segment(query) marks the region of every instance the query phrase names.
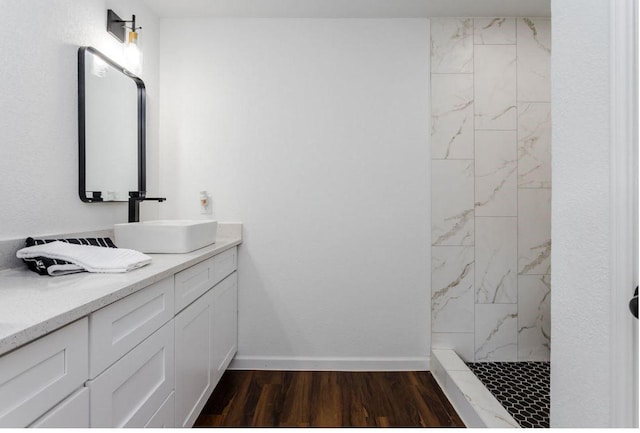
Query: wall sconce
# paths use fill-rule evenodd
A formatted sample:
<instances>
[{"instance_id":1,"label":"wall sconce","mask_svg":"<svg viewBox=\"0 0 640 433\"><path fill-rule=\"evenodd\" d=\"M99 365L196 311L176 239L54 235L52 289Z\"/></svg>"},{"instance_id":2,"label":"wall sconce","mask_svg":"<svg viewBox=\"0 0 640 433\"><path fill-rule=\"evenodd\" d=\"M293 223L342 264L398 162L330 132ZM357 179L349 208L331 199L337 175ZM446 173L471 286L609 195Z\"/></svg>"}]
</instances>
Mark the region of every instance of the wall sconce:
<instances>
[{"instance_id":1,"label":"wall sconce","mask_svg":"<svg viewBox=\"0 0 640 433\"><path fill-rule=\"evenodd\" d=\"M109 9L107 12L107 31L115 37L121 42L125 42L126 29L130 29L124 51L127 69L137 75L140 75L142 68L142 54L138 46L138 35L137 30L142 28L140 27L136 27L136 22L135 15L132 15L132 20L122 20L113 10ZM131 26L127 26L127 23L131 23Z\"/></svg>"}]
</instances>

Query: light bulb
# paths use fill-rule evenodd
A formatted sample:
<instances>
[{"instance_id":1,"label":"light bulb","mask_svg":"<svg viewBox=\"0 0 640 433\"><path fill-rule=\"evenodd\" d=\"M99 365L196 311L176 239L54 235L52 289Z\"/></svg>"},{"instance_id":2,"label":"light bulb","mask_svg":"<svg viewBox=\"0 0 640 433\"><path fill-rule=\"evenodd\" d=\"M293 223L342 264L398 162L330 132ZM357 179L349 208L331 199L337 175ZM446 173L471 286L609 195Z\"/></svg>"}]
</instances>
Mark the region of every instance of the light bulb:
<instances>
[{"instance_id":1,"label":"light bulb","mask_svg":"<svg viewBox=\"0 0 640 433\"><path fill-rule=\"evenodd\" d=\"M138 40L138 34L134 31L130 31L129 34L128 42L125 47L125 58L128 69L136 75L140 75L142 71L142 54L137 44Z\"/></svg>"}]
</instances>

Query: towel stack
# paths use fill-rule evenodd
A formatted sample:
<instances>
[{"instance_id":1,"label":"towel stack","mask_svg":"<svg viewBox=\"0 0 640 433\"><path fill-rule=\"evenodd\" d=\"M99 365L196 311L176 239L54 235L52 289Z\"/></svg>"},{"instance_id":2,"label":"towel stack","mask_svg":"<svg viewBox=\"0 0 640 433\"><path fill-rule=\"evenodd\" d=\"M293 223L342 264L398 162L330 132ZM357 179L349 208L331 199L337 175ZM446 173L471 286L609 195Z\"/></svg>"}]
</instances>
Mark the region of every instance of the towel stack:
<instances>
[{"instance_id":1,"label":"towel stack","mask_svg":"<svg viewBox=\"0 0 640 433\"><path fill-rule=\"evenodd\" d=\"M16 253L17 257L23 259L28 265L31 270L43 275L61 275L85 271L100 273L114 273L127 272L151 263L151 257L134 250L117 248L109 238L74 240L69 239L46 241L29 238L26 242L27 246Z\"/></svg>"}]
</instances>

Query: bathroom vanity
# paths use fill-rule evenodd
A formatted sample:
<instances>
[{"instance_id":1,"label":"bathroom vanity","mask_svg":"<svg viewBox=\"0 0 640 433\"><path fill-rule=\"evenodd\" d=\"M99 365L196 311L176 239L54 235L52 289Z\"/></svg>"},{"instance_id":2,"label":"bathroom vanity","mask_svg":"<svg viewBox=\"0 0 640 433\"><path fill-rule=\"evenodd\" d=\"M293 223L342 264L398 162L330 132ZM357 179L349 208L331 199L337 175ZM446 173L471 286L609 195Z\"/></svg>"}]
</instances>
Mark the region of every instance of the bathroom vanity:
<instances>
[{"instance_id":1,"label":"bathroom vanity","mask_svg":"<svg viewBox=\"0 0 640 433\"><path fill-rule=\"evenodd\" d=\"M145 87L142 80L90 46L78 49L79 175L79 196L84 203L129 202L129 223L118 244L124 247L136 248L125 242L146 240L143 251L182 254L151 254L153 263L125 274L97 274L81 273L54 277L40 276L13 262L8 266L1 265L17 248L5 248L15 240L0 242L0 268L11 267L0 271L0 427L191 427L237 350L237 247L241 242L241 224L212 224L208 221L160 221L139 223L139 202L146 200L166 200L146 196L146 122Z\"/></svg>"},{"instance_id":2,"label":"bathroom vanity","mask_svg":"<svg viewBox=\"0 0 640 433\"><path fill-rule=\"evenodd\" d=\"M241 242L241 224L220 224L216 243L187 254L154 254L152 264L126 274L76 274L58 277L43 277L24 269L0 270L0 427L191 427L237 350L237 247Z\"/></svg>"}]
</instances>

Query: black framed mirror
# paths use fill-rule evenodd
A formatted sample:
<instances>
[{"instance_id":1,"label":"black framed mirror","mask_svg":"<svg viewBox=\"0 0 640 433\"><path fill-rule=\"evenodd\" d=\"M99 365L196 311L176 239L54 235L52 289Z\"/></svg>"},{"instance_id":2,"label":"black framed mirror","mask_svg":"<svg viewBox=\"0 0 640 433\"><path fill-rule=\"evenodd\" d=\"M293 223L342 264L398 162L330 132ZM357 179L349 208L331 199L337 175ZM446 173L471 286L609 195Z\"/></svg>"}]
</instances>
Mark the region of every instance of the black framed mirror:
<instances>
[{"instance_id":1,"label":"black framed mirror","mask_svg":"<svg viewBox=\"0 0 640 433\"><path fill-rule=\"evenodd\" d=\"M145 139L146 135L146 92L144 83L141 79L94 48L88 47L79 47L78 54L79 153L79 196L84 203L128 201L130 191L146 191Z\"/></svg>"}]
</instances>

